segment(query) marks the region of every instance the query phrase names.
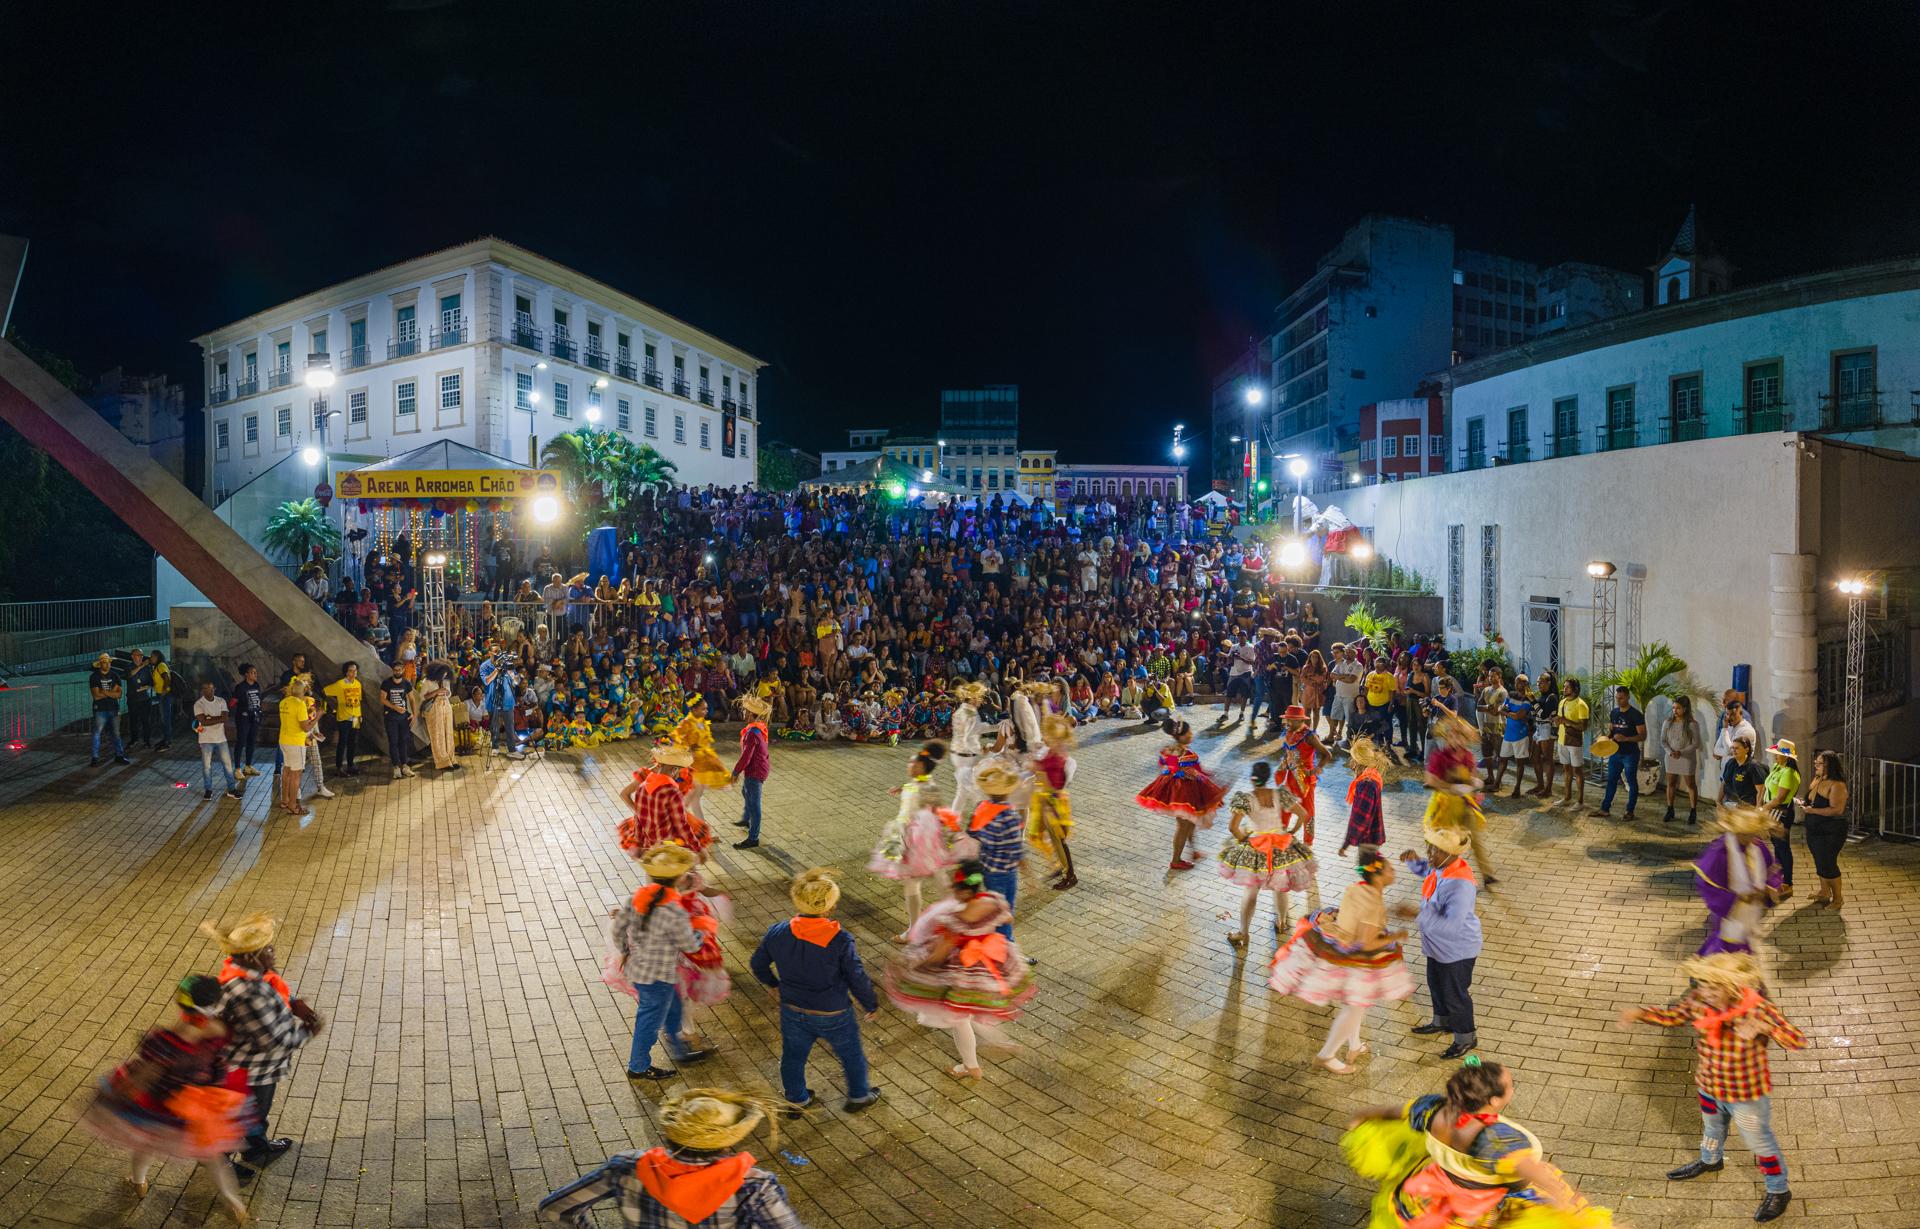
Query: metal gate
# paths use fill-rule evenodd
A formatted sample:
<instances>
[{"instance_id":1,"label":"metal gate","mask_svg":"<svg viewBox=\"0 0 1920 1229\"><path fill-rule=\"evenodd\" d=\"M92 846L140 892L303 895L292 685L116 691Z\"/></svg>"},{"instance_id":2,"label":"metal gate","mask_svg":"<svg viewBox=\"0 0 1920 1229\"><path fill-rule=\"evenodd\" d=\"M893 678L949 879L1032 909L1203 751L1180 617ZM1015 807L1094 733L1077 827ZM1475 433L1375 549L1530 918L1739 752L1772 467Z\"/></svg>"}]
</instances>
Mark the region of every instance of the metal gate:
<instances>
[{"instance_id":1,"label":"metal gate","mask_svg":"<svg viewBox=\"0 0 1920 1229\"><path fill-rule=\"evenodd\" d=\"M1872 791L1870 796L1861 799L1856 810L1855 831L1869 830L1870 816L1877 816L1878 831L1883 836L1920 841L1920 764L1881 760L1876 760L1863 783Z\"/></svg>"},{"instance_id":2,"label":"metal gate","mask_svg":"<svg viewBox=\"0 0 1920 1229\"><path fill-rule=\"evenodd\" d=\"M1519 669L1536 678L1543 669L1550 669L1557 678L1562 673L1561 636L1563 607L1556 601L1535 599L1524 602Z\"/></svg>"}]
</instances>

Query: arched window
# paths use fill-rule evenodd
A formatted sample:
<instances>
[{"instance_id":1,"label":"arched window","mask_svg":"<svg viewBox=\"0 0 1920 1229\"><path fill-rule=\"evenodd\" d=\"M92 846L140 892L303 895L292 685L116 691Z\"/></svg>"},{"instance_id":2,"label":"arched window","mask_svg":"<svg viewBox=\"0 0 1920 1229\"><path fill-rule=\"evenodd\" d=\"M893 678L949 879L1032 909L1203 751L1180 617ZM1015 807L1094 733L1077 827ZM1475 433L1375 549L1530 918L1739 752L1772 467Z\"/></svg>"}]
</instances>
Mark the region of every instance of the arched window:
<instances>
[{"instance_id":1,"label":"arched window","mask_svg":"<svg viewBox=\"0 0 1920 1229\"><path fill-rule=\"evenodd\" d=\"M1131 496L1133 492L1131 480L1122 480L1120 493L1124 496Z\"/></svg>"},{"instance_id":2,"label":"arched window","mask_svg":"<svg viewBox=\"0 0 1920 1229\"><path fill-rule=\"evenodd\" d=\"M1682 297L1681 286L1681 280L1677 277L1668 279L1666 301L1668 303L1675 303L1681 301Z\"/></svg>"},{"instance_id":3,"label":"arched window","mask_svg":"<svg viewBox=\"0 0 1920 1229\"><path fill-rule=\"evenodd\" d=\"M1161 480L1156 479L1151 481L1151 496L1157 498L1161 496L1162 492L1162 487Z\"/></svg>"},{"instance_id":4,"label":"arched window","mask_svg":"<svg viewBox=\"0 0 1920 1229\"><path fill-rule=\"evenodd\" d=\"M1086 479L1075 479L1075 494L1088 494Z\"/></svg>"},{"instance_id":5,"label":"arched window","mask_svg":"<svg viewBox=\"0 0 1920 1229\"><path fill-rule=\"evenodd\" d=\"M1118 493L1118 483L1116 479L1109 478L1106 483L1106 493L1110 495L1114 495Z\"/></svg>"}]
</instances>

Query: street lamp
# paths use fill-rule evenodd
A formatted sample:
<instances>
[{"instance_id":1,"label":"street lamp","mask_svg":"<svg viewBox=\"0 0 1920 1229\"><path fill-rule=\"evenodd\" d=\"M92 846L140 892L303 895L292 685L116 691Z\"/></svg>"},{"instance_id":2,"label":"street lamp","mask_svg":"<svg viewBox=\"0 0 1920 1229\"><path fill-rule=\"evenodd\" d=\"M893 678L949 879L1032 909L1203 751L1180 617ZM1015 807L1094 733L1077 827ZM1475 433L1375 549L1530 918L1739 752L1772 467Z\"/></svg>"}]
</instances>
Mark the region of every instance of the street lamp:
<instances>
[{"instance_id":1,"label":"street lamp","mask_svg":"<svg viewBox=\"0 0 1920 1229\"><path fill-rule=\"evenodd\" d=\"M540 496L533 501L531 510L535 520L541 523L550 523L556 520L559 514L559 507L557 499L552 496Z\"/></svg>"},{"instance_id":2,"label":"street lamp","mask_svg":"<svg viewBox=\"0 0 1920 1229\"><path fill-rule=\"evenodd\" d=\"M1294 531L1297 536L1302 531L1302 504L1304 497L1304 481L1310 467L1308 463L1303 457L1296 456L1288 462L1288 473L1296 479L1296 499L1294 505Z\"/></svg>"},{"instance_id":3,"label":"street lamp","mask_svg":"<svg viewBox=\"0 0 1920 1229\"><path fill-rule=\"evenodd\" d=\"M1850 782L1860 782L1865 765L1862 755L1864 704L1864 667L1865 663L1868 577L1852 576L1837 581L1835 588L1847 599L1847 639L1842 711L1842 734L1843 754ZM1866 807L1853 807L1852 811L1850 839L1859 839L1865 835Z\"/></svg>"},{"instance_id":4,"label":"street lamp","mask_svg":"<svg viewBox=\"0 0 1920 1229\"><path fill-rule=\"evenodd\" d=\"M588 423L597 423L601 420L602 414L601 407L593 405L587 408L585 416Z\"/></svg>"},{"instance_id":5,"label":"street lamp","mask_svg":"<svg viewBox=\"0 0 1920 1229\"><path fill-rule=\"evenodd\" d=\"M1176 423L1173 428L1173 439L1171 453L1174 459L1179 460L1184 458L1185 452L1185 447L1182 441L1184 425Z\"/></svg>"},{"instance_id":6,"label":"street lamp","mask_svg":"<svg viewBox=\"0 0 1920 1229\"><path fill-rule=\"evenodd\" d=\"M1281 567L1289 569L1298 568L1306 562L1307 556L1305 545L1299 539L1291 539L1282 544L1278 556Z\"/></svg>"},{"instance_id":7,"label":"street lamp","mask_svg":"<svg viewBox=\"0 0 1920 1229\"><path fill-rule=\"evenodd\" d=\"M318 466L324 455L319 448L309 445L302 450L301 457L303 463L310 467Z\"/></svg>"},{"instance_id":8,"label":"street lamp","mask_svg":"<svg viewBox=\"0 0 1920 1229\"><path fill-rule=\"evenodd\" d=\"M310 353L307 358L304 381L307 387L321 392L335 384L335 374L332 368L330 355L326 353Z\"/></svg>"},{"instance_id":9,"label":"street lamp","mask_svg":"<svg viewBox=\"0 0 1920 1229\"><path fill-rule=\"evenodd\" d=\"M1610 561L1597 560L1589 563L1585 570L1593 582L1593 637L1590 652L1590 670L1593 677L1601 677L1612 672L1616 666L1617 652L1616 640L1618 580L1616 565Z\"/></svg>"},{"instance_id":10,"label":"street lamp","mask_svg":"<svg viewBox=\"0 0 1920 1229\"><path fill-rule=\"evenodd\" d=\"M1262 390L1257 387L1249 386L1244 390L1244 400L1247 405L1257 407L1265 401L1265 395Z\"/></svg>"}]
</instances>

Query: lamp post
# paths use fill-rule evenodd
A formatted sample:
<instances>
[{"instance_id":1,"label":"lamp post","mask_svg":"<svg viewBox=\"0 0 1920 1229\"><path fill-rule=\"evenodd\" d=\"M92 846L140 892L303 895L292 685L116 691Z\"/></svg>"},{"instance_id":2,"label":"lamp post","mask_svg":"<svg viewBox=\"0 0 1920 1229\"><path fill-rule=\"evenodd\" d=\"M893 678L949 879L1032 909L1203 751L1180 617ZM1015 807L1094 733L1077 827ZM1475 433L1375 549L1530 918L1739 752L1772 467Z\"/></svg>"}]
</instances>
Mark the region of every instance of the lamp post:
<instances>
[{"instance_id":1,"label":"lamp post","mask_svg":"<svg viewBox=\"0 0 1920 1229\"><path fill-rule=\"evenodd\" d=\"M438 548L424 552L421 559L424 588L422 595L422 610L426 644L426 655L430 658L442 657L446 654L448 636L445 585L445 573L448 557L444 550Z\"/></svg>"},{"instance_id":2,"label":"lamp post","mask_svg":"<svg viewBox=\"0 0 1920 1229\"><path fill-rule=\"evenodd\" d=\"M1245 481L1245 500L1250 511L1254 510L1259 478L1259 432L1257 428L1258 407L1263 405L1266 399L1264 391L1257 386L1249 385L1244 389L1243 394L1247 423L1244 436L1235 436L1234 441L1243 443L1243 474Z\"/></svg>"},{"instance_id":3,"label":"lamp post","mask_svg":"<svg viewBox=\"0 0 1920 1229\"><path fill-rule=\"evenodd\" d=\"M1592 561L1585 568L1593 583L1593 633L1590 651L1590 672L1595 679L1614 672L1617 662L1616 628L1617 618L1617 569L1611 561Z\"/></svg>"},{"instance_id":4,"label":"lamp post","mask_svg":"<svg viewBox=\"0 0 1920 1229\"><path fill-rule=\"evenodd\" d=\"M1862 748L1862 725L1864 713L1864 661L1866 642L1866 616L1868 581L1863 575L1838 580L1835 588L1847 599L1847 640L1843 703L1843 753L1849 782L1855 783L1851 788L1864 792ZM1865 835L1866 805L1849 808L1850 837L1857 840Z\"/></svg>"},{"instance_id":5,"label":"lamp post","mask_svg":"<svg viewBox=\"0 0 1920 1229\"><path fill-rule=\"evenodd\" d=\"M1297 538L1302 529L1302 503L1304 499L1304 481L1310 467L1305 458L1297 456L1288 462L1288 473L1296 479L1296 498L1293 510L1294 532Z\"/></svg>"}]
</instances>

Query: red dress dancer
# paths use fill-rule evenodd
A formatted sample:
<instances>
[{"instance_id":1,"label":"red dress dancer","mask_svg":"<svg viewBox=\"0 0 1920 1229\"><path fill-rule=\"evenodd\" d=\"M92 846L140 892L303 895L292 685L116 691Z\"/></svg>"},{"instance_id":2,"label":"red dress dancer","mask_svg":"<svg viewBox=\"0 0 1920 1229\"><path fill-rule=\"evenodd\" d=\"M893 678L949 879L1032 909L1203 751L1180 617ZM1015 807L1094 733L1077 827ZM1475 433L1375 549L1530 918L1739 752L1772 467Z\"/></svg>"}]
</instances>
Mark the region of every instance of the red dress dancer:
<instances>
[{"instance_id":1,"label":"red dress dancer","mask_svg":"<svg viewBox=\"0 0 1920 1229\"><path fill-rule=\"evenodd\" d=\"M1150 784L1135 796L1139 804L1151 810L1172 815L1177 822L1170 870L1190 870L1194 864L1182 854L1190 848L1197 855L1197 846L1192 845L1196 827L1210 827L1212 814L1218 810L1227 791L1211 779L1190 747L1192 735L1190 726L1185 721L1168 721L1162 728L1174 741L1160 753L1160 772Z\"/></svg>"},{"instance_id":2,"label":"red dress dancer","mask_svg":"<svg viewBox=\"0 0 1920 1229\"><path fill-rule=\"evenodd\" d=\"M1312 847L1315 828L1315 800L1320 764L1325 752L1324 746L1308 726L1306 712L1301 706L1293 705L1286 708L1283 719L1286 726L1281 757L1280 784L1298 800L1292 807L1303 819L1302 839L1308 847Z\"/></svg>"},{"instance_id":3,"label":"red dress dancer","mask_svg":"<svg viewBox=\"0 0 1920 1229\"><path fill-rule=\"evenodd\" d=\"M676 841L703 859L711 837L706 825L688 811L678 782L667 770L686 766L691 761L691 753L682 748L661 743L653 749L653 767L644 774L635 774L635 780L622 794L633 806L633 814L619 825L618 838L623 850L636 859L662 841Z\"/></svg>"}]
</instances>

